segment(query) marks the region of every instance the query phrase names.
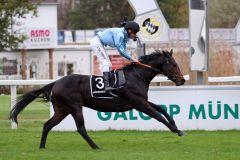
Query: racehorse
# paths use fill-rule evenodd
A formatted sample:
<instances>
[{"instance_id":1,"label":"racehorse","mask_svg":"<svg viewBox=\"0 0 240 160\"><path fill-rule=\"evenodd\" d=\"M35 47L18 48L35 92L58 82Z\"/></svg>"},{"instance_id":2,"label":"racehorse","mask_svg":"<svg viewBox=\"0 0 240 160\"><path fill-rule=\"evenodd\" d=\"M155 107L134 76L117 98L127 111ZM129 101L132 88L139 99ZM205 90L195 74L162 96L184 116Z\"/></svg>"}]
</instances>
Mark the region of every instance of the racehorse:
<instances>
[{"instance_id":1,"label":"racehorse","mask_svg":"<svg viewBox=\"0 0 240 160\"><path fill-rule=\"evenodd\" d=\"M139 58L139 63L135 63L133 62L121 68L124 74L126 81L123 87L118 89L118 99L117 103L114 99L110 99L92 98L90 91L90 75L83 75L75 74L66 76L51 83L39 89L28 92L20 97L19 97L17 102L13 107L10 113L10 119L17 123L17 116L26 106L37 98L47 101L45 102L51 101L54 109L54 115L44 124L40 144L40 148L45 148L47 136L50 130L61 122L67 115L71 114L75 121L77 130L80 134L93 149L97 149L98 147L88 135L84 124L83 111L83 106L99 111L106 112L122 112L135 109L146 114L162 123L170 129L173 133L177 133L180 137L185 133L178 129L172 117L170 117L166 110L155 104L148 101L148 91L151 80L158 74L162 74L166 76L178 86L184 84L185 80L172 54L172 51L160 51L158 50L149 55L145 55Z\"/></svg>"}]
</instances>

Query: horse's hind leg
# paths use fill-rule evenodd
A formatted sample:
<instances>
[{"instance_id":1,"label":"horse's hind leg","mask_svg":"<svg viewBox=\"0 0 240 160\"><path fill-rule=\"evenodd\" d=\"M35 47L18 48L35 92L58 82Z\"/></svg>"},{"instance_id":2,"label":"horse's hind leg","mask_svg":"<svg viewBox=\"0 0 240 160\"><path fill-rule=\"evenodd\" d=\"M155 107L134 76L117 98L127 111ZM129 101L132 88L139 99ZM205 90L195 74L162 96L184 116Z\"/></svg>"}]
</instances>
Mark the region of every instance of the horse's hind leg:
<instances>
[{"instance_id":1,"label":"horse's hind leg","mask_svg":"<svg viewBox=\"0 0 240 160\"><path fill-rule=\"evenodd\" d=\"M159 112L162 113L169 122L171 124L176 128L177 131L178 129L178 135L180 136L184 135L184 132L180 131L176 125L174 119L171 117L170 116L166 111L166 110L159 106L151 102L148 103Z\"/></svg>"},{"instance_id":2,"label":"horse's hind leg","mask_svg":"<svg viewBox=\"0 0 240 160\"><path fill-rule=\"evenodd\" d=\"M80 134L87 142L91 147L93 149L97 149L99 148L88 135L84 124L84 120L82 110L82 108L78 108L73 114L72 112L72 115L74 119L76 124L77 130Z\"/></svg>"},{"instance_id":3,"label":"horse's hind leg","mask_svg":"<svg viewBox=\"0 0 240 160\"><path fill-rule=\"evenodd\" d=\"M44 124L42 134L40 145L40 148L45 148L45 147L47 136L49 132L52 128L60 123L68 114L66 113L61 113L61 114L57 112L55 112L53 116L54 117L52 117Z\"/></svg>"}]
</instances>

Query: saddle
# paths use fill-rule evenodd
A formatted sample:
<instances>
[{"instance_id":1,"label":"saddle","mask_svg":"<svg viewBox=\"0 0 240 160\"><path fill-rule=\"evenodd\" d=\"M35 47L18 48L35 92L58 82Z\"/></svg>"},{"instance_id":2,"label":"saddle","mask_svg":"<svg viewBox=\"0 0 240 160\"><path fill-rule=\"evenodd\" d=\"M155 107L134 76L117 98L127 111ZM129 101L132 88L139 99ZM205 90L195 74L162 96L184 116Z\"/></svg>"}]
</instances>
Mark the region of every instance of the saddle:
<instances>
[{"instance_id":1,"label":"saddle","mask_svg":"<svg viewBox=\"0 0 240 160\"><path fill-rule=\"evenodd\" d=\"M90 79L91 95L92 97L97 98L109 98L113 99L114 98L118 98L118 90L123 87L126 82L124 74L125 73L121 70L114 70L110 72L110 83L111 87L116 88L116 90L108 92L105 91L104 81L103 80L103 76L101 76L91 75Z\"/></svg>"}]
</instances>

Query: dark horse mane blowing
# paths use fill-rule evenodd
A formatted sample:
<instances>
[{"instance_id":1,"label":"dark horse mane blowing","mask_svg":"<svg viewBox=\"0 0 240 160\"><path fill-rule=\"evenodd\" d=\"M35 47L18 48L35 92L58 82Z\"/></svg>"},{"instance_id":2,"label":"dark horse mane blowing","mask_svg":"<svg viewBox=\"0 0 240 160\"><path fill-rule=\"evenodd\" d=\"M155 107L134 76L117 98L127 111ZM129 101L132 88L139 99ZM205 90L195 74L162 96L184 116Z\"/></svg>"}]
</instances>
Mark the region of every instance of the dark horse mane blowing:
<instances>
[{"instance_id":1,"label":"dark horse mane blowing","mask_svg":"<svg viewBox=\"0 0 240 160\"><path fill-rule=\"evenodd\" d=\"M140 64L132 63L122 68L126 81L123 87L118 90L118 103L113 99L107 99L95 98L91 96L90 85L90 75L79 75L75 74L64 77L39 89L31 91L19 97L17 102L13 107L10 113L10 119L17 123L17 116L27 105L36 99L39 98L47 102L51 100L55 114L44 124L40 144L40 148L45 148L48 133L52 128L60 123L67 115L71 114L75 121L77 128L77 130L80 134L93 149L97 149L98 147L89 136L85 128L83 114L83 107L87 107L98 111L107 112L122 112L135 109L148 115L154 118L165 125L171 131L181 137L184 133L176 126L175 122L164 109L153 103L148 101L148 91L151 80L158 74L162 74L166 76L178 86L185 83L183 76L175 60L172 55L172 51L156 51L151 54L139 58Z\"/></svg>"}]
</instances>

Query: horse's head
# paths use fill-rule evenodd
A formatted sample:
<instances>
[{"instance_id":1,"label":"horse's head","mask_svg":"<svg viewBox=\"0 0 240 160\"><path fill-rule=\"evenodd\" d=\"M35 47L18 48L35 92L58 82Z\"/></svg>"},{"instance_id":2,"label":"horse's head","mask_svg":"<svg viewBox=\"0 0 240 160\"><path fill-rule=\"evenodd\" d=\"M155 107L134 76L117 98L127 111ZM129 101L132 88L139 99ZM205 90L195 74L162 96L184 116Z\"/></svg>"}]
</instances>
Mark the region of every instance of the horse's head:
<instances>
[{"instance_id":1,"label":"horse's head","mask_svg":"<svg viewBox=\"0 0 240 160\"><path fill-rule=\"evenodd\" d=\"M172 49L169 53L169 51L155 51L155 53L140 58L140 62L145 63L146 63L151 66L158 70L162 74L166 76L178 86L183 85L185 82L185 80L173 56L172 57L173 52Z\"/></svg>"},{"instance_id":2,"label":"horse's head","mask_svg":"<svg viewBox=\"0 0 240 160\"><path fill-rule=\"evenodd\" d=\"M171 50L170 52L166 51L162 51L164 59L162 62L161 68L163 75L165 75L166 76L178 86L183 85L185 82L185 80L180 70L180 69L173 56L172 57L173 51Z\"/></svg>"}]
</instances>

